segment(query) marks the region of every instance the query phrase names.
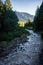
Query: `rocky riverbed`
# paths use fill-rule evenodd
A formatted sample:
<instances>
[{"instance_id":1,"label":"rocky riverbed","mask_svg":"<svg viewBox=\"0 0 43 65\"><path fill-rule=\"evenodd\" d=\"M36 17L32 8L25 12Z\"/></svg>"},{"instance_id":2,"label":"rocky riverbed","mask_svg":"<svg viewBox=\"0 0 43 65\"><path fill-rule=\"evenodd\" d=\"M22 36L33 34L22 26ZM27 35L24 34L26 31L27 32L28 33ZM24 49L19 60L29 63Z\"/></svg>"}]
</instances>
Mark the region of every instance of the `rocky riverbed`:
<instances>
[{"instance_id":1,"label":"rocky riverbed","mask_svg":"<svg viewBox=\"0 0 43 65\"><path fill-rule=\"evenodd\" d=\"M21 37L13 39L13 40L6 42L8 41L4 41L0 42L0 58L4 57L5 56L18 46L18 44L22 43L22 44L26 42L27 42L27 35L25 34L24 33ZM7 49L7 53L6 51Z\"/></svg>"},{"instance_id":2,"label":"rocky riverbed","mask_svg":"<svg viewBox=\"0 0 43 65\"><path fill-rule=\"evenodd\" d=\"M39 56L41 48L40 49L41 40L40 35L37 34L32 31L30 31L31 35L27 36L27 42L23 42L23 45L21 41L20 43L16 48L11 51L12 52L8 54L5 58L0 60L0 65L38 65L39 63Z\"/></svg>"}]
</instances>

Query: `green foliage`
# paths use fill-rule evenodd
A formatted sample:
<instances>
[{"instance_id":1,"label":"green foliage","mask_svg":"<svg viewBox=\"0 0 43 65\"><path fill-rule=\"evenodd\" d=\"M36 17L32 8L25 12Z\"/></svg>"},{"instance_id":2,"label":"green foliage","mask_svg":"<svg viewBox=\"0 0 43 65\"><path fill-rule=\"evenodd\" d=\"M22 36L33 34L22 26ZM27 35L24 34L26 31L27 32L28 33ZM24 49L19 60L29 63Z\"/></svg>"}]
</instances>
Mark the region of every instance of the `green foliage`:
<instances>
[{"instance_id":1,"label":"green foliage","mask_svg":"<svg viewBox=\"0 0 43 65\"><path fill-rule=\"evenodd\" d=\"M35 32L37 27L38 23L37 25L38 19L37 19L39 12L39 6L36 11L36 15L35 15L33 23L33 28Z\"/></svg>"},{"instance_id":2,"label":"green foliage","mask_svg":"<svg viewBox=\"0 0 43 65\"><path fill-rule=\"evenodd\" d=\"M2 1L2 0L0 2L0 17L4 17L2 15L5 11L5 7Z\"/></svg>"},{"instance_id":3,"label":"green foliage","mask_svg":"<svg viewBox=\"0 0 43 65\"><path fill-rule=\"evenodd\" d=\"M0 1L0 17L3 11L3 4L1 0Z\"/></svg>"},{"instance_id":4,"label":"green foliage","mask_svg":"<svg viewBox=\"0 0 43 65\"><path fill-rule=\"evenodd\" d=\"M33 21L32 23L30 19L28 19L27 23L25 25L26 28L32 29L33 23Z\"/></svg>"},{"instance_id":5,"label":"green foliage","mask_svg":"<svg viewBox=\"0 0 43 65\"><path fill-rule=\"evenodd\" d=\"M3 26L4 19L5 17L4 18L5 13L5 9L6 9L2 1L2 0L0 2L0 26L1 24L0 28L1 26L0 32L2 30Z\"/></svg>"},{"instance_id":6,"label":"green foliage","mask_svg":"<svg viewBox=\"0 0 43 65\"><path fill-rule=\"evenodd\" d=\"M12 11L11 8L11 6L9 6L10 5L10 0L6 0L6 2L8 5L8 7L9 8L10 8L11 9L8 9L7 9L7 6L5 4L4 5L2 1L0 1L0 14L1 12L0 17L0 31L3 32L13 31L15 29L18 19L15 12Z\"/></svg>"},{"instance_id":7,"label":"green foliage","mask_svg":"<svg viewBox=\"0 0 43 65\"><path fill-rule=\"evenodd\" d=\"M15 30L12 32L6 32L0 33L0 41L10 41L15 38L20 37L21 37L22 34L28 34L29 36L29 32L26 31L25 28L17 26Z\"/></svg>"},{"instance_id":8,"label":"green foliage","mask_svg":"<svg viewBox=\"0 0 43 65\"><path fill-rule=\"evenodd\" d=\"M0 41L9 41L17 37L19 37L23 34L28 34L30 33L26 31L24 27L19 27L18 21L18 17L17 17L15 12L13 11L12 11L9 1L10 3L10 0L6 0L6 4L3 4L2 0L0 3L0 14L1 12L0 17ZM7 7L6 5L7 3Z\"/></svg>"},{"instance_id":9,"label":"green foliage","mask_svg":"<svg viewBox=\"0 0 43 65\"><path fill-rule=\"evenodd\" d=\"M12 10L12 6L10 0L6 0L5 3L7 11L8 10Z\"/></svg>"},{"instance_id":10,"label":"green foliage","mask_svg":"<svg viewBox=\"0 0 43 65\"><path fill-rule=\"evenodd\" d=\"M36 13L37 13L35 16L33 26L34 30L37 31L42 32L43 30L43 1L40 7L37 11Z\"/></svg>"},{"instance_id":11,"label":"green foliage","mask_svg":"<svg viewBox=\"0 0 43 65\"><path fill-rule=\"evenodd\" d=\"M1 14L0 14L0 41L2 40L3 41L3 40L6 40L7 41L7 40L10 40L13 39L13 37L16 37L14 36L16 34L14 32L15 29L16 29L17 26L17 22L18 22L18 17L16 16L16 13L14 12L11 9L10 10L5 8L7 8L5 4L3 4L3 2L2 1L0 1L0 12ZM5 5L5 6L4 5Z\"/></svg>"},{"instance_id":12,"label":"green foliage","mask_svg":"<svg viewBox=\"0 0 43 65\"><path fill-rule=\"evenodd\" d=\"M30 33L26 31L25 28L26 27L20 27L18 26L15 31L16 33L15 32L16 37L19 37L23 34L28 34Z\"/></svg>"},{"instance_id":13,"label":"green foliage","mask_svg":"<svg viewBox=\"0 0 43 65\"><path fill-rule=\"evenodd\" d=\"M5 33L0 33L0 41L11 41L9 40L13 39L13 34L10 32L7 33L3 32Z\"/></svg>"},{"instance_id":14,"label":"green foliage","mask_svg":"<svg viewBox=\"0 0 43 65\"><path fill-rule=\"evenodd\" d=\"M14 31L14 30L16 27L18 19L15 12L14 12L10 10L9 10L7 11L6 11L4 24L4 31L9 32L7 31L12 31L10 32Z\"/></svg>"}]
</instances>

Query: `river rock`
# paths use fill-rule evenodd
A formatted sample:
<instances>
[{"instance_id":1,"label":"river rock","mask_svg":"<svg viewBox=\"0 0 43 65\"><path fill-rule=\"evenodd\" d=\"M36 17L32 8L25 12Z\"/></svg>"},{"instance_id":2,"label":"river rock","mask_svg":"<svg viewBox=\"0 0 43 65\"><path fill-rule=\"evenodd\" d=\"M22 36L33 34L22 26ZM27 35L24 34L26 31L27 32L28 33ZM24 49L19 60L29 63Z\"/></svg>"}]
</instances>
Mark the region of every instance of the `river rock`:
<instances>
[{"instance_id":1,"label":"river rock","mask_svg":"<svg viewBox=\"0 0 43 65\"><path fill-rule=\"evenodd\" d=\"M27 41L27 35L23 34L21 37L17 38L14 39L8 42L9 41L4 41L0 42L0 57L3 56L7 55L8 53L12 51L12 49L14 49L18 44L23 43ZM7 51L7 52L6 53L6 51Z\"/></svg>"}]
</instances>

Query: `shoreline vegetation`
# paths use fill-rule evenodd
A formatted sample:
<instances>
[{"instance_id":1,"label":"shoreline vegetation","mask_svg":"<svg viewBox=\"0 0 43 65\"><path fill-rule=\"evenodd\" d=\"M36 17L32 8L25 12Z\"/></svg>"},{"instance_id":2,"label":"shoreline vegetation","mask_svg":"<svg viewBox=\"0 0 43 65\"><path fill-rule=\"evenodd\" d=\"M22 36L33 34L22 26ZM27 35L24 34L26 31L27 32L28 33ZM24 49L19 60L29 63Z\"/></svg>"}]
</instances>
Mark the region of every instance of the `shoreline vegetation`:
<instances>
[{"instance_id":1,"label":"shoreline vegetation","mask_svg":"<svg viewBox=\"0 0 43 65\"><path fill-rule=\"evenodd\" d=\"M11 52L11 50L17 46L17 44L24 43L27 41L27 35L30 35L30 33L27 31L25 30L28 26L29 25L29 29L31 25L31 21L30 20L28 20L28 23L27 23L24 25L23 21L21 25L23 25L23 26L20 26L18 23L19 22L19 20L16 14L15 11L12 10L12 6L11 6L11 3L10 0L5 0L5 3L4 4L2 0L0 1L0 57L6 56L8 53ZM28 24L28 23L30 23ZM30 24L30 25L29 24ZM7 51L7 52L6 52Z\"/></svg>"},{"instance_id":2,"label":"shoreline vegetation","mask_svg":"<svg viewBox=\"0 0 43 65\"><path fill-rule=\"evenodd\" d=\"M2 0L0 0L0 57L2 57L6 55L14 48L15 48L18 43L21 43L26 42L27 38L27 33L29 36L30 33L29 32L24 29L26 29L24 25L24 27L20 27L18 23L19 20L15 12L15 11L12 10L12 6L10 0L5 0L4 4Z\"/></svg>"},{"instance_id":3,"label":"shoreline vegetation","mask_svg":"<svg viewBox=\"0 0 43 65\"><path fill-rule=\"evenodd\" d=\"M10 41L16 38L20 37L24 34L28 35L27 34L29 35L30 33L24 29L27 29L23 27L19 27L17 28L12 32L0 32L0 42L3 41Z\"/></svg>"}]
</instances>

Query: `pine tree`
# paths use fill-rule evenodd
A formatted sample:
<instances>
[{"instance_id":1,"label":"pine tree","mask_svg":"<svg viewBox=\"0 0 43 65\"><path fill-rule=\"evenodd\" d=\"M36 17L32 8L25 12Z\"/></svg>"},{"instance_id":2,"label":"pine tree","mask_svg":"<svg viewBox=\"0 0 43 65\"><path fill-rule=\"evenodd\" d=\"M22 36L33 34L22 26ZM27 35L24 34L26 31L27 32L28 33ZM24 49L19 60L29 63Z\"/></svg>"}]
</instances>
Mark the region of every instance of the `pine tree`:
<instances>
[{"instance_id":1,"label":"pine tree","mask_svg":"<svg viewBox=\"0 0 43 65\"><path fill-rule=\"evenodd\" d=\"M35 14L34 22L35 30L37 31L41 31L42 33L43 29L43 1L40 7L38 12L37 10L37 17Z\"/></svg>"},{"instance_id":2,"label":"pine tree","mask_svg":"<svg viewBox=\"0 0 43 65\"><path fill-rule=\"evenodd\" d=\"M0 17L3 11L3 4L2 0L0 0Z\"/></svg>"},{"instance_id":3,"label":"pine tree","mask_svg":"<svg viewBox=\"0 0 43 65\"><path fill-rule=\"evenodd\" d=\"M37 29L38 18L39 10L39 6L36 11L36 12L33 23L33 28L35 32Z\"/></svg>"},{"instance_id":4,"label":"pine tree","mask_svg":"<svg viewBox=\"0 0 43 65\"><path fill-rule=\"evenodd\" d=\"M0 29L2 30L4 19L5 7L2 1L3 0L0 0Z\"/></svg>"},{"instance_id":5,"label":"pine tree","mask_svg":"<svg viewBox=\"0 0 43 65\"><path fill-rule=\"evenodd\" d=\"M15 28L18 20L18 16L17 18L16 13L11 10L12 8L10 2L10 0L6 0L6 4L1 1L3 0L0 0L0 26L1 32L7 31L6 32L10 31L14 31Z\"/></svg>"},{"instance_id":6,"label":"pine tree","mask_svg":"<svg viewBox=\"0 0 43 65\"><path fill-rule=\"evenodd\" d=\"M38 19L38 24L37 22L38 26L38 30L40 31L43 31L43 3L42 3L39 10Z\"/></svg>"},{"instance_id":7,"label":"pine tree","mask_svg":"<svg viewBox=\"0 0 43 65\"><path fill-rule=\"evenodd\" d=\"M6 0L5 3L7 11L8 10L12 10L12 6L10 0Z\"/></svg>"}]
</instances>

